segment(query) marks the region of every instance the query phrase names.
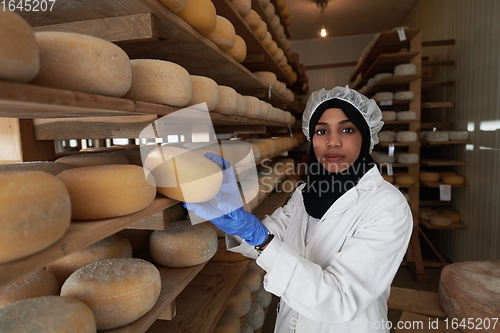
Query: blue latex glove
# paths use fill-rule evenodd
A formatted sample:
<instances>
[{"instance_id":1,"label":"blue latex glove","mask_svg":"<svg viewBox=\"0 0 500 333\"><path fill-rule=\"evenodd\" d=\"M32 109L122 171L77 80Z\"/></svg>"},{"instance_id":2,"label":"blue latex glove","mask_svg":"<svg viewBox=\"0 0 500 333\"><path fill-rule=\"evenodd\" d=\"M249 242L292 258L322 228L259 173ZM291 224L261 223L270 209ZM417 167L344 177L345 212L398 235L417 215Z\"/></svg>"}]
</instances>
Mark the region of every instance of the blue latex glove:
<instances>
[{"instance_id":1,"label":"blue latex glove","mask_svg":"<svg viewBox=\"0 0 500 333\"><path fill-rule=\"evenodd\" d=\"M213 200L202 203L184 203L184 207L192 211L200 217L209 220L220 229L229 234L238 236L244 239L248 244L256 246L261 244L267 239L268 231L258 218L252 214L243 210L243 205L235 176L230 163L217 154L211 153L207 153L204 155L222 168L223 172L223 182L220 190Z\"/></svg>"}]
</instances>

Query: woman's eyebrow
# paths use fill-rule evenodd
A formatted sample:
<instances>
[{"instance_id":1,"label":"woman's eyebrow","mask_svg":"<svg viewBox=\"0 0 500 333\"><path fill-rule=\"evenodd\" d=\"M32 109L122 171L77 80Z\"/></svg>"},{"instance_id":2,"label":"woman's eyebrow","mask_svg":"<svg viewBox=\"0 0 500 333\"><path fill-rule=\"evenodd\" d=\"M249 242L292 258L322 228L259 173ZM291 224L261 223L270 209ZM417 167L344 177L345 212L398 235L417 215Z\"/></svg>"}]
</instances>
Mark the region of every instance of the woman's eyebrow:
<instances>
[{"instance_id":1,"label":"woman's eyebrow","mask_svg":"<svg viewBox=\"0 0 500 333\"><path fill-rule=\"evenodd\" d=\"M346 120L343 120L337 123L340 125L347 123L352 123L352 121L348 119L344 119ZM316 125L316 126L321 125L329 125L329 123L325 122L318 122Z\"/></svg>"}]
</instances>

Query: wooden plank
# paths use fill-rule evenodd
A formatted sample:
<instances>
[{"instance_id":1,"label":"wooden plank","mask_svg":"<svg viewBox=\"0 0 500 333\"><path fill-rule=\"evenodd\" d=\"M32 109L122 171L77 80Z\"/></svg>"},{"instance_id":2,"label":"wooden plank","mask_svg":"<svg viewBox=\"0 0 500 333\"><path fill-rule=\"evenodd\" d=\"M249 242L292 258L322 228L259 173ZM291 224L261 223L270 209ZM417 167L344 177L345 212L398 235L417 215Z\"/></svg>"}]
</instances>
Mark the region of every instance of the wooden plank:
<instances>
[{"instance_id":1,"label":"wooden plank","mask_svg":"<svg viewBox=\"0 0 500 333\"><path fill-rule=\"evenodd\" d=\"M450 226L446 227L442 227L436 226L427 221L420 219L419 221L421 225L424 225L427 229L440 230L464 230L468 227L466 225L461 222L456 223L452 223ZM450 204L450 202L447 203Z\"/></svg>"},{"instance_id":2,"label":"wooden plank","mask_svg":"<svg viewBox=\"0 0 500 333\"><path fill-rule=\"evenodd\" d=\"M391 289L387 304L390 309L394 309L407 311L436 317L446 317L446 315L442 309L439 302L439 294L432 292L396 287L392 286Z\"/></svg>"},{"instance_id":3,"label":"wooden plank","mask_svg":"<svg viewBox=\"0 0 500 333\"><path fill-rule=\"evenodd\" d=\"M171 320L176 314L176 310L175 299L171 304L167 306L167 307L158 317L158 319L165 320Z\"/></svg>"},{"instance_id":4,"label":"wooden plank","mask_svg":"<svg viewBox=\"0 0 500 333\"><path fill-rule=\"evenodd\" d=\"M442 46L453 45L455 45L455 41L454 39L450 39L448 40L443 40L427 41L423 41L422 43L422 47Z\"/></svg>"},{"instance_id":5,"label":"wooden plank","mask_svg":"<svg viewBox=\"0 0 500 333\"><path fill-rule=\"evenodd\" d=\"M454 103L452 102L423 102L421 106L422 109L426 109L443 108L450 108L454 107Z\"/></svg>"},{"instance_id":6,"label":"wooden plank","mask_svg":"<svg viewBox=\"0 0 500 333\"><path fill-rule=\"evenodd\" d=\"M225 309L228 300L233 293L242 276L250 262L249 260L233 262L216 262L210 261L206 265L184 289L176 299L177 310L177 314L171 321L156 321L147 332L151 333L207 333L212 332L215 326Z\"/></svg>"},{"instance_id":7,"label":"wooden plank","mask_svg":"<svg viewBox=\"0 0 500 333\"><path fill-rule=\"evenodd\" d=\"M466 162L454 160L433 160L423 159L425 160L421 160L420 163L425 166L462 166L466 165Z\"/></svg>"},{"instance_id":8,"label":"wooden plank","mask_svg":"<svg viewBox=\"0 0 500 333\"><path fill-rule=\"evenodd\" d=\"M421 78L420 73L415 75L393 76L383 78L378 81L365 92L365 95L370 95L376 92L389 89L390 87L411 83L411 82Z\"/></svg>"},{"instance_id":9,"label":"wooden plank","mask_svg":"<svg viewBox=\"0 0 500 333\"><path fill-rule=\"evenodd\" d=\"M442 182L428 182L420 181L420 185L424 187L437 188L441 185L449 185L452 187L464 187L467 185L463 184L457 184L459 185L453 184L446 184Z\"/></svg>"},{"instance_id":10,"label":"wooden plank","mask_svg":"<svg viewBox=\"0 0 500 333\"><path fill-rule=\"evenodd\" d=\"M461 333L461 331L450 328L451 326L449 321L448 324L443 320L439 318L430 318L426 316L406 311L403 312L398 322L401 327L395 327L395 333Z\"/></svg>"},{"instance_id":11,"label":"wooden plank","mask_svg":"<svg viewBox=\"0 0 500 333\"><path fill-rule=\"evenodd\" d=\"M335 63L319 65L313 65L305 66L305 69L306 71L323 69L335 68L346 67L351 67L356 65L358 63L356 62L345 62L341 63Z\"/></svg>"},{"instance_id":12,"label":"wooden plank","mask_svg":"<svg viewBox=\"0 0 500 333\"><path fill-rule=\"evenodd\" d=\"M71 32L84 34L100 38L112 42L151 41L157 39L156 20L154 16L150 13L136 14L96 19L82 21L62 23L37 27L32 28L35 32L44 31L50 31Z\"/></svg>"},{"instance_id":13,"label":"wooden plank","mask_svg":"<svg viewBox=\"0 0 500 333\"><path fill-rule=\"evenodd\" d=\"M422 141L422 145L425 146L432 146L451 145L455 145L470 144L470 141L466 140L463 140L459 141L452 141L436 142Z\"/></svg>"},{"instance_id":14,"label":"wooden plank","mask_svg":"<svg viewBox=\"0 0 500 333\"><path fill-rule=\"evenodd\" d=\"M169 222L169 218L167 210L162 211L158 212L142 219L127 227L129 229L152 230L165 230L168 226Z\"/></svg>"},{"instance_id":15,"label":"wooden plank","mask_svg":"<svg viewBox=\"0 0 500 333\"><path fill-rule=\"evenodd\" d=\"M165 209L177 203L177 201L159 195L150 206L136 213L120 217L93 221L73 221L67 231L62 238L47 248L39 252L27 257L6 263L0 265L0 285L44 267L48 264L62 258L68 254L82 249L104 238L109 236L138 221Z\"/></svg>"},{"instance_id":16,"label":"wooden plank","mask_svg":"<svg viewBox=\"0 0 500 333\"><path fill-rule=\"evenodd\" d=\"M36 141L34 133L32 120L26 119L0 118L0 164L46 160L55 160L55 147L53 142L44 142Z\"/></svg>"}]
</instances>

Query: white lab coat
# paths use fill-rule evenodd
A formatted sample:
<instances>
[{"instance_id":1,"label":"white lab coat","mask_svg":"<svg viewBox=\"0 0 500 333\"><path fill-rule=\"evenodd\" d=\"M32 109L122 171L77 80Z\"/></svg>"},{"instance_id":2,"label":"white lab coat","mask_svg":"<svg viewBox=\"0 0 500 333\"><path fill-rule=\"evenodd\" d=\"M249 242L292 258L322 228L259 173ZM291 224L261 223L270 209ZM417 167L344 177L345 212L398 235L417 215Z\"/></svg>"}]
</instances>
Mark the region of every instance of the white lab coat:
<instances>
[{"instance_id":1,"label":"white lab coat","mask_svg":"<svg viewBox=\"0 0 500 333\"><path fill-rule=\"evenodd\" d=\"M324 333L339 332L346 333L389 332L390 324L387 320L387 301L392 281L406 252L413 226L411 210L403 194L382 178L377 167L373 167L360 180L357 185L348 191L334 203L316 225L307 241L305 235L309 216L305 210L301 192L303 185L296 190L287 204L262 221L275 237L258 258L257 263L267 272L264 278L265 289L281 298L275 331L279 333L296 332ZM227 236L228 249L257 259L256 251L237 237Z\"/></svg>"}]
</instances>

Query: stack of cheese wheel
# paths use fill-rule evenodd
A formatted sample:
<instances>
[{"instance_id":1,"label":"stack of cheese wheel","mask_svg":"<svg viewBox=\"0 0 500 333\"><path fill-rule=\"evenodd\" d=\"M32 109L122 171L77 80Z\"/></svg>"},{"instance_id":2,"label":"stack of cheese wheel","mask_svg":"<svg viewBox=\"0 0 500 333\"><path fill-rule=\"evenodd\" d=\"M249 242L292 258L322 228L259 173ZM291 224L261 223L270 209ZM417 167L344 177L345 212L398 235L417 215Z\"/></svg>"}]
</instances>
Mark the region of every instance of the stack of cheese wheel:
<instances>
[{"instance_id":1,"label":"stack of cheese wheel","mask_svg":"<svg viewBox=\"0 0 500 333\"><path fill-rule=\"evenodd\" d=\"M235 29L232 23L226 18L216 14L216 23L215 30L206 37L210 40L224 51L228 51L234 47L235 43L236 36Z\"/></svg>"},{"instance_id":2,"label":"stack of cheese wheel","mask_svg":"<svg viewBox=\"0 0 500 333\"><path fill-rule=\"evenodd\" d=\"M132 72L132 83L130 89L124 96L124 98L140 101L164 104L173 106L182 107L188 104L192 97L192 85L191 78L187 70L181 66L172 62L160 60L146 59L136 59L130 61Z\"/></svg>"},{"instance_id":3,"label":"stack of cheese wheel","mask_svg":"<svg viewBox=\"0 0 500 333\"><path fill-rule=\"evenodd\" d=\"M255 331L261 328L264 322L265 316L264 310L263 309L258 303L254 302L253 302L251 306L250 310L246 319L246 323L248 323L252 328Z\"/></svg>"},{"instance_id":4,"label":"stack of cheese wheel","mask_svg":"<svg viewBox=\"0 0 500 333\"><path fill-rule=\"evenodd\" d=\"M99 241L79 251L70 254L62 258L51 263L46 266L47 271L53 274L56 278L61 287L65 281L73 272L82 267L92 263L106 259L119 258L132 258L132 248L128 239L122 236L115 234Z\"/></svg>"},{"instance_id":5,"label":"stack of cheese wheel","mask_svg":"<svg viewBox=\"0 0 500 333\"><path fill-rule=\"evenodd\" d=\"M74 272L66 281L61 288L61 296L75 298L85 303L94 313L97 329L102 330L111 329L126 325L140 318L152 308L159 297L161 286L161 280L159 271L154 265L142 259L130 258L120 258L118 259L106 259L83 267Z\"/></svg>"},{"instance_id":6,"label":"stack of cheese wheel","mask_svg":"<svg viewBox=\"0 0 500 333\"><path fill-rule=\"evenodd\" d=\"M183 8L176 13L176 14L190 25L199 32L205 36L210 35L216 28L217 19L216 14L216 10L214 5L211 0L185 0L185 4Z\"/></svg>"},{"instance_id":7,"label":"stack of cheese wheel","mask_svg":"<svg viewBox=\"0 0 500 333\"><path fill-rule=\"evenodd\" d=\"M445 215L439 214L434 214L429 216L429 222L433 225L440 227L447 227L451 225L452 224L452 220L451 217Z\"/></svg>"},{"instance_id":8,"label":"stack of cheese wheel","mask_svg":"<svg viewBox=\"0 0 500 333\"><path fill-rule=\"evenodd\" d=\"M150 253L154 261L166 267L187 267L197 265L205 262L211 259L217 251L218 242L215 228L211 223L207 222L192 225L189 220L172 222L166 230L156 230L151 234L150 243Z\"/></svg>"},{"instance_id":9,"label":"stack of cheese wheel","mask_svg":"<svg viewBox=\"0 0 500 333\"><path fill-rule=\"evenodd\" d=\"M217 106L213 111L216 112L227 115L232 115L236 113L238 108L238 94L233 88L226 86L219 85L219 102Z\"/></svg>"},{"instance_id":10,"label":"stack of cheese wheel","mask_svg":"<svg viewBox=\"0 0 500 333\"><path fill-rule=\"evenodd\" d=\"M231 310L230 309L226 309L221 316L214 329L211 333L240 333L241 327L240 317Z\"/></svg>"},{"instance_id":11,"label":"stack of cheese wheel","mask_svg":"<svg viewBox=\"0 0 500 333\"><path fill-rule=\"evenodd\" d=\"M258 304L264 309L266 309L270 304L272 300L272 294L266 291L263 286L257 291L256 296L254 301Z\"/></svg>"},{"instance_id":12,"label":"stack of cheese wheel","mask_svg":"<svg viewBox=\"0 0 500 333\"><path fill-rule=\"evenodd\" d=\"M440 213L440 214L448 217L451 218L452 223L458 223L461 221L461 217L460 213L455 211L451 209L447 209L441 212Z\"/></svg>"},{"instance_id":13,"label":"stack of cheese wheel","mask_svg":"<svg viewBox=\"0 0 500 333\"><path fill-rule=\"evenodd\" d=\"M244 117L255 119L260 117L260 111L261 107L260 102L258 98L253 96L244 96L244 97L246 101L247 110L245 114L244 113Z\"/></svg>"},{"instance_id":14,"label":"stack of cheese wheel","mask_svg":"<svg viewBox=\"0 0 500 333\"><path fill-rule=\"evenodd\" d=\"M64 156L57 159L56 162L63 163L73 168L87 167L91 166L110 165L128 164L130 163L127 157L121 153L113 152L108 153L87 153L72 155Z\"/></svg>"},{"instance_id":15,"label":"stack of cheese wheel","mask_svg":"<svg viewBox=\"0 0 500 333\"><path fill-rule=\"evenodd\" d=\"M395 175L395 183L398 185L413 185L415 182L415 180L411 175L407 174L402 174L400 175Z\"/></svg>"},{"instance_id":16,"label":"stack of cheese wheel","mask_svg":"<svg viewBox=\"0 0 500 333\"><path fill-rule=\"evenodd\" d=\"M195 203L211 200L218 192L222 183L222 172L219 166L210 160L199 154L186 149L166 145L154 149L148 153L144 161L144 169L153 176L159 193L176 200ZM202 191L198 190L201 188L205 189Z\"/></svg>"},{"instance_id":17,"label":"stack of cheese wheel","mask_svg":"<svg viewBox=\"0 0 500 333\"><path fill-rule=\"evenodd\" d=\"M241 329L239 333L254 333L254 331L252 327L247 323L246 322L242 324Z\"/></svg>"},{"instance_id":18,"label":"stack of cheese wheel","mask_svg":"<svg viewBox=\"0 0 500 333\"><path fill-rule=\"evenodd\" d=\"M50 273L43 269L41 269L21 277L0 286L0 307L22 300L44 296L59 295L59 287L56 278Z\"/></svg>"},{"instance_id":19,"label":"stack of cheese wheel","mask_svg":"<svg viewBox=\"0 0 500 333\"><path fill-rule=\"evenodd\" d=\"M25 83L30 81L38 74L40 66L40 58L38 45L33 32L29 24L16 13L2 9L0 12L0 35L3 37L0 40L0 79L5 80Z\"/></svg>"},{"instance_id":20,"label":"stack of cheese wheel","mask_svg":"<svg viewBox=\"0 0 500 333\"><path fill-rule=\"evenodd\" d=\"M419 218L426 221L429 221L431 215L435 215L440 213L431 208L427 207L421 207L419 210Z\"/></svg>"},{"instance_id":21,"label":"stack of cheese wheel","mask_svg":"<svg viewBox=\"0 0 500 333\"><path fill-rule=\"evenodd\" d=\"M96 333L96 325L94 313L85 303L73 298L62 297L58 296L43 296L22 300L0 308L0 332L4 333L25 332L50 333L57 332L86 333Z\"/></svg>"},{"instance_id":22,"label":"stack of cheese wheel","mask_svg":"<svg viewBox=\"0 0 500 333\"><path fill-rule=\"evenodd\" d=\"M71 219L71 205L69 193L64 184L55 176L45 172L37 171L0 171L0 224L0 263L18 259L38 252L50 246L62 237L69 227Z\"/></svg>"},{"instance_id":23,"label":"stack of cheese wheel","mask_svg":"<svg viewBox=\"0 0 500 333\"><path fill-rule=\"evenodd\" d=\"M135 165L105 165L103 166L96 166L76 168L67 170L60 173L56 176L62 181L68 190L71 200L72 218L76 220L89 220L102 219L121 216L137 212L145 208L151 204L156 195L156 189L154 185L150 184L151 180L146 180L143 168Z\"/></svg>"},{"instance_id":24,"label":"stack of cheese wheel","mask_svg":"<svg viewBox=\"0 0 500 333\"><path fill-rule=\"evenodd\" d=\"M244 316L249 312L252 302L252 296L249 289L245 285L238 285L230 298L227 303L227 309L232 311L240 318Z\"/></svg>"},{"instance_id":25,"label":"stack of cheese wheel","mask_svg":"<svg viewBox=\"0 0 500 333\"><path fill-rule=\"evenodd\" d=\"M52 161L37 161L35 162L21 162L17 163L5 164L0 165L0 172L3 171L41 171L49 173L55 175L65 170L73 168L70 165L63 163Z\"/></svg>"},{"instance_id":26,"label":"stack of cheese wheel","mask_svg":"<svg viewBox=\"0 0 500 333\"><path fill-rule=\"evenodd\" d=\"M243 285L248 288L251 294L253 294L257 292L261 287L263 283L263 279L259 269L256 269L254 266L250 265L249 266L247 270L244 274L240 281L240 284Z\"/></svg>"},{"instance_id":27,"label":"stack of cheese wheel","mask_svg":"<svg viewBox=\"0 0 500 333\"><path fill-rule=\"evenodd\" d=\"M208 111L212 111L217 108L220 99L219 90L218 84L212 79L204 76L191 75L192 95L191 99L188 104L190 106L202 103L206 103L206 107L208 108Z\"/></svg>"},{"instance_id":28,"label":"stack of cheese wheel","mask_svg":"<svg viewBox=\"0 0 500 333\"><path fill-rule=\"evenodd\" d=\"M35 33L40 51L40 71L31 83L56 88L72 90L87 93L118 97L122 96L131 88L132 76L129 57L120 47L106 40L86 35L66 32L44 31Z\"/></svg>"}]
</instances>

